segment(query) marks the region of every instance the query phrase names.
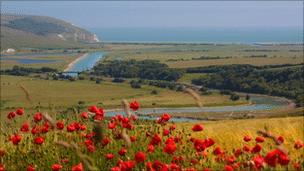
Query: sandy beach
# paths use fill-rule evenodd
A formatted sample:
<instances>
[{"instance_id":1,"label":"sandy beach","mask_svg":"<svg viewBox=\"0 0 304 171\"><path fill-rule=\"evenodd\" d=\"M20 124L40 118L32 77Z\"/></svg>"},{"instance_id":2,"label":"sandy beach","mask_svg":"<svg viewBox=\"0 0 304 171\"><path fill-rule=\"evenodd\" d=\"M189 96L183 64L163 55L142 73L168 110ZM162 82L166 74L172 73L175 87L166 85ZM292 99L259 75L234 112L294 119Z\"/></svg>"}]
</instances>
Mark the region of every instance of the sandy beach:
<instances>
[{"instance_id":1,"label":"sandy beach","mask_svg":"<svg viewBox=\"0 0 304 171\"><path fill-rule=\"evenodd\" d=\"M84 58L89 54L87 53L86 53L82 55L77 58L70 63L68 65L64 70L64 72L68 71L72 68L74 64L78 62L80 60Z\"/></svg>"}]
</instances>

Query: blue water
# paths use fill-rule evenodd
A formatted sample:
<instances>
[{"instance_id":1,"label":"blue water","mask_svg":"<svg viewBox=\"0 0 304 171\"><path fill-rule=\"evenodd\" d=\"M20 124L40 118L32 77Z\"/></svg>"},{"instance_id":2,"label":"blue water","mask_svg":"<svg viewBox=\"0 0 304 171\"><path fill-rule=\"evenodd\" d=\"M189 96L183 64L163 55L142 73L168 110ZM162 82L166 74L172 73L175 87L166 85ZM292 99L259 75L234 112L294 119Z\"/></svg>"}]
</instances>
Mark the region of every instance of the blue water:
<instances>
[{"instance_id":1,"label":"blue water","mask_svg":"<svg viewBox=\"0 0 304 171\"><path fill-rule=\"evenodd\" d=\"M288 27L284 28L93 28L89 30L96 33L100 40L107 42L175 42L212 43L256 43L303 43L303 29L294 27Z\"/></svg>"},{"instance_id":2,"label":"blue water","mask_svg":"<svg viewBox=\"0 0 304 171\"><path fill-rule=\"evenodd\" d=\"M85 55L87 56L83 58L75 63L69 70L70 71L75 71L79 72L88 70L94 67L95 64L104 56L104 52L92 52Z\"/></svg>"},{"instance_id":3,"label":"blue water","mask_svg":"<svg viewBox=\"0 0 304 171\"><path fill-rule=\"evenodd\" d=\"M19 62L17 63L26 64L34 64L47 63L51 63L58 62L58 60L49 60L45 59L47 60L33 59L24 59L14 58L10 58L4 57L6 58L1 57L0 60L0 61L3 60L13 60Z\"/></svg>"}]
</instances>

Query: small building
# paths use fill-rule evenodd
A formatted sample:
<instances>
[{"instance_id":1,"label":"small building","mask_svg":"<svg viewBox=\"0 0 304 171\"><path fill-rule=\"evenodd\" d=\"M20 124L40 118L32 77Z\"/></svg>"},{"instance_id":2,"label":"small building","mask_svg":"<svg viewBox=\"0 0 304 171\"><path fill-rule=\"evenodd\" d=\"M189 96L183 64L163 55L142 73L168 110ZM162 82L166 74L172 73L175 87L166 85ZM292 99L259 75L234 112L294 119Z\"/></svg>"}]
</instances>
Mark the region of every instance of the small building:
<instances>
[{"instance_id":1,"label":"small building","mask_svg":"<svg viewBox=\"0 0 304 171\"><path fill-rule=\"evenodd\" d=\"M16 51L16 50L12 48L9 48L4 52L9 53L15 53Z\"/></svg>"}]
</instances>

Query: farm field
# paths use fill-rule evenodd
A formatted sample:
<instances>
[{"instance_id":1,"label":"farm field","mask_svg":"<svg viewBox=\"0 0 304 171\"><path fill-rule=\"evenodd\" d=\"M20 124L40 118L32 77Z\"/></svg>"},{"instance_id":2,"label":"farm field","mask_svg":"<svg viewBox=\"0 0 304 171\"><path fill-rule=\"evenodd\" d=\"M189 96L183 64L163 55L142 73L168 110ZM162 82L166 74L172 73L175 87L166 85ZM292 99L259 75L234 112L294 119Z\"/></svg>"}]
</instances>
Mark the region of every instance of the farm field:
<instances>
[{"instance_id":1,"label":"farm field","mask_svg":"<svg viewBox=\"0 0 304 171\"><path fill-rule=\"evenodd\" d=\"M83 80L84 81L78 80L74 82L67 81L44 80L32 77L10 76L1 75L1 99L4 106L9 108L18 106L28 108L34 107L39 104L43 107L55 106L56 107L66 107L76 105L80 101L84 101L86 105L95 104L102 104L103 107L110 108L114 108L121 105L120 104L121 99L137 99L141 101L142 107L175 107L196 106L196 104L192 97L182 92L178 92L160 88L145 85L140 89L132 89L128 83L113 83L109 81L102 81L101 84L97 84L93 81ZM214 94L201 96L202 103L207 106L213 106L227 104L232 105L245 104L248 103L244 100L234 102L229 99L229 96L223 96L216 93L212 93ZM32 103L27 102L25 94L20 87L20 85L24 86L29 93ZM150 95L152 90L155 90L159 93L155 95Z\"/></svg>"},{"instance_id":2,"label":"farm field","mask_svg":"<svg viewBox=\"0 0 304 171\"><path fill-rule=\"evenodd\" d=\"M302 63L303 55L301 52L301 45L262 45L258 46L226 44L220 45L198 45L192 44L186 45L184 44L176 45L159 45L154 47L144 48L128 48L130 49L117 48L124 45L111 45L113 49L118 49L115 51L110 51L106 56L106 60L126 60L133 59L137 60L152 59L157 60L168 65L173 68L182 68L202 66L217 65L242 64L248 64L260 66L263 65L294 64Z\"/></svg>"}]
</instances>

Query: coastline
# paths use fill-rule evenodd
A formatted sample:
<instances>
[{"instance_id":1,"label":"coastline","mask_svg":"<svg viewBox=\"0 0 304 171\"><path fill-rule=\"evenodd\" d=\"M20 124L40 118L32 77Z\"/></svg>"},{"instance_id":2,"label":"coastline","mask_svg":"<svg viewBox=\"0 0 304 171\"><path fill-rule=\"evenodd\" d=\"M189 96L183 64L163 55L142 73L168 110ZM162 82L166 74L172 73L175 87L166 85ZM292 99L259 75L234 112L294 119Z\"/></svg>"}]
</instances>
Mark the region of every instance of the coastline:
<instances>
[{"instance_id":1,"label":"coastline","mask_svg":"<svg viewBox=\"0 0 304 171\"><path fill-rule=\"evenodd\" d=\"M64 72L66 72L70 70L74 65L76 63L80 60L84 58L89 54L87 53L86 53L82 54L82 55L78 57L74 60L68 64L68 65L64 70Z\"/></svg>"}]
</instances>

